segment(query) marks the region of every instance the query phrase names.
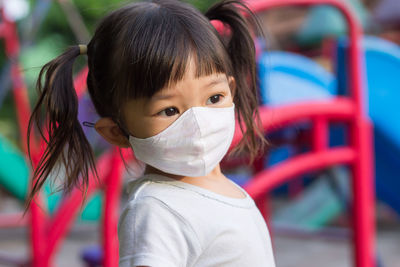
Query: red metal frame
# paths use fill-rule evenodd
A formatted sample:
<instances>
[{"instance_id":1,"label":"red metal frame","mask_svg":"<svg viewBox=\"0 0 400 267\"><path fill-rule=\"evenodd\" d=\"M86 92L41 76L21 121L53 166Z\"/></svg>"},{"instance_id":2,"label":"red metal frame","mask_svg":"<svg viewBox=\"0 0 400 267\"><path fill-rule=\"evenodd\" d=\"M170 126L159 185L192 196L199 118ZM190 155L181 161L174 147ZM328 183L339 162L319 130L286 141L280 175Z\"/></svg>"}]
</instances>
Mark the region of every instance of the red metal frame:
<instances>
[{"instance_id":1,"label":"red metal frame","mask_svg":"<svg viewBox=\"0 0 400 267\"><path fill-rule=\"evenodd\" d=\"M53 258L61 242L67 233L77 215L83 201L83 193L78 189L74 189L70 195L64 199L55 213L52 217L48 216L47 212L43 207L40 194L35 197L29 209L29 220L31 256L29 261L33 267L44 267L53 266ZM118 266L118 253L117 226L119 201L122 177L122 162L119 156L119 151L115 148L100 157L95 164L100 171L99 184L92 176L85 196L90 197L96 190L101 189L105 192L104 210L102 219L103 223L102 231L104 256L104 267ZM20 132L23 151L27 154L27 146L26 137L30 113L30 105L27 90L18 60L20 50L20 46L15 23L6 19L1 9L2 21L0 25L0 38L4 39L6 54L12 61L12 80L14 100L16 106L17 120ZM79 98L86 90L86 80L88 69L84 68L76 77L74 83ZM30 141L33 164L36 166L45 146L44 142L39 144L33 137ZM0 218L6 226L19 225L21 217L16 215L7 215ZM123 151L127 160L134 158L128 151ZM20 264L20 261L10 260L7 262Z\"/></svg>"},{"instance_id":2,"label":"red metal frame","mask_svg":"<svg viewBox=\"0 0 400 267\"><path fill-rule=\"evenodd\" d=\"M313 123L313 140L311 152L292 158L269 169L260 172L244 187L259 204L259 199L263 197L272 189L302 174L337 164L347 164L351 166L353 199L352 212L354 248L354 264L358 267L370 267L375 266L375 234L374 211L373 154L372 131L371 124L365 113L363 105L363 79L364 69L362 63L361 39L362 35L362 30L351 10L342 0L247 0L248 5L253 12L260 12L273 8L292 5L303 6L322 4L336 7L344 16L347 22L349 31L349 78L350 96L338 98L325 102L313 102L281 107L262 107L260 113L262 120L262 126L265 132L279 128L290 126L291 123L306 120ZM328 124L333 121L347 122L349 126L350 145L344 147L328 148ZM232 145L237 144L241 137L241 133L237 131Z\"/></svg>"},{"instance_id":3,"label":"red metal frame","mask_svg":"<svg viewBox=\"0 0 400 267\"><path fill-rule=\"evenodd\" d=\"M347 6L340 0L255 0L247 2L254 12L259 12L276 7L292 5L301 5L326 4L338 8L344 15L349 26L350 49L349 54L351 96L324 102L313 102L275 108L261 107L260 112L264 131L290 126L292 123L306 120L314 123L312 152L298 156L267 170L260 171L245 187L251 196L261 205L260 199L275 187L301 174L336 164L347 164L351 166L353 195L354 199L352 212L353 218L355 266L362 267L371 267L375 265L374 233L374 197L372 149L372 133L370 123L364 112L362 99L362 72L360 44L361 28ZM52 266L53 255L70 226L82 202L82 192L76 188L63 202L54 216L50 218L37 204L41 204L40 195L36 197L30 208L31 258L33 267L45 267ZM104 266L110 267L118 266L118 245L116 231L121 180L122 164L116 149L100 157L97 162L103 186L90 179L87 197L100 186L106 191L103 220ZM17 115L22 137L26 136L27 124L30 112L26 88L17 61L14 61L12 69L15 102L17 107ZM332 121L346 121L350 128L351 143L346 147L328 148L328 124ZM5 16L0 27L0 37L5 38L7 54L10 58L17 58L19 51L19 44L14 23L5 20ZM79 96L85 91L86 68L75 83ZM36 144L32 139L34 161L35 165L44 146ZM237 129L232 146L236 145L242 136ZM25 138L21 138L23 150L26 152ZM125 156L133 158L128 151L123 151Z\"/></svg>"}]
</instances>

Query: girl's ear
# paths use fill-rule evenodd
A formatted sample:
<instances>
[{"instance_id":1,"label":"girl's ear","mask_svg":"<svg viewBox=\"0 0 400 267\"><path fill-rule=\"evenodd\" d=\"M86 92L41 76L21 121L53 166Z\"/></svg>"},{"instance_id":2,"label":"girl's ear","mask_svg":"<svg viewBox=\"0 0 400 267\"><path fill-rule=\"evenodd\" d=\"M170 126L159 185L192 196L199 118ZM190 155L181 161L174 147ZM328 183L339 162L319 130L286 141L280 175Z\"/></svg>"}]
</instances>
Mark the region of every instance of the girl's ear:
<instances>
[{"instance_id":1,"label":"girl's ear","mask_svg":"<svg viewBox=\"0 0 400 267\"><path fill-rule=\"evenodd\" d=\"M234 77L233 76L229 76L228 78L228 82L231 92L232 98L233 100L236 94L236 81Z\"/></svg>"},{"instance_id":2,"label":"girl's ear","mask_svg":"<svg viewBox=\"0 0 400 267\"><path fill-rule=\"evenodd\" d=\"M105 118L100 118L95 124L95 128L98 133L111 144L121 147L125 148L130 146L129 140L127 138L121 130L119 126L109 117L103 117Z\"/></svg>"}]
</instances>

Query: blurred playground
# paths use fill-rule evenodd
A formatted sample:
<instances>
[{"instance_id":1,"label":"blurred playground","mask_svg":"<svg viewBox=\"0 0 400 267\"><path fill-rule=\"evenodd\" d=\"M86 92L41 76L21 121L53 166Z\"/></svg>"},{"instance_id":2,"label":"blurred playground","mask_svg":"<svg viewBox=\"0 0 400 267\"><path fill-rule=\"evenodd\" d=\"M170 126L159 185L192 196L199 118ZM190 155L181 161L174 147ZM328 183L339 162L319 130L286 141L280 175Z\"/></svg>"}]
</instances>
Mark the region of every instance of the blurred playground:
<instances>
[{"instance_id":1,"label":"blurred playground","mask_svg":"<svg viewBox=\"0 0 400 267\"><path fill-rule=\"evenodd\" d=\"M260 18L266 37L255 36L260 94L260 111L263 129L270 143L269 149L250 166L245 156L239 155L222 161L222 167L229 178L245 188L255 200L271 231L277 266L355 266L359 267L400 266L400 174L400 104L400 0L248 0L249 6ZM22 218L23 205L30 185L31 167L27 155L26 133L31 106L36 97L35 84L41 66L61 53L67 46L88 43L97 21L105 14L127 1L114 0L0 0L0 266L117 266L116 222L127 199L125 189L128 182L140 176L143 168L128 149L120 151L109 145L90 127L85 127L84 122L95 122L98 117L86 92L85 81L87 73L86 57L79 58L75 65L74 83L79 99L79 119L96 155L96 164L102 171L99 183L90 181L87 202L82 206L82 192L78 189L66 196L60 189L63 169L56 173L30 207L26 216ZM31 144L34 165L43 151L44 144L32 137ZM203 11L216 0L193 1L189 1ZM237 144L241 137L237 131L231 148ZM123 155L129 169L125 169L119 153Z\"/></svg>"}]
</instances>

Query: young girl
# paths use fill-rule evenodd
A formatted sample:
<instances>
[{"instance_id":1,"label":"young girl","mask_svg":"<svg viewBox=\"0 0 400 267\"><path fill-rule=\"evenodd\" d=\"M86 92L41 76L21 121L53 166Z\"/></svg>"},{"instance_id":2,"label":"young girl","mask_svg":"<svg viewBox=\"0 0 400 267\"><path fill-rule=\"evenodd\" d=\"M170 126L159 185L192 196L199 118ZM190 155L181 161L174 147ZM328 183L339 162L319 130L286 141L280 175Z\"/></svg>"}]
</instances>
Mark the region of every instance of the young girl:
<instances>
[{"instance_id":1,"label":"young girl","mask_svg":"<svg viewBox=\"0 0 400 267\"><path fill-rule=\"evenodd\" d=\"M102 20L89 44L71 47L64 53L44 66L40 73L37 87L41 93L31 119L40 128L44 110L48 128L48 146L34 176L38 180L32 190L31 197L38 191L50 172L56 167L59 161L66 166L65 188L69 190L78 183L86 187L89 169L96 172L92 151L77 118L78 102L73 86L72 69L75 58L81 54L87 54L89 71L87 79L87 87L100 119L95 124L95 130L110 143L120 147L132 147L136 158L146 164L145 174L128 185L130 199L119 220L120 266L182 267L186 266L217 267L275 267L267 226L251 197L241 188L222 174L218 164L227 152L232 140L235 128L235 113L244 136L240 147L250 152L251 158L256 155L264 142L263 135L256 125L258 121L254 42L242 12L247 12L249 20L258 27L257 22L249 9L239 1L225 0L212 6L204 15L188 4L175 0L154 0L149 2L132 3L112 12ZM229 29L221 36L212 25L211 20L221 21ZM40 81L45 73L44 85Z\"/></svg>"}]
</instances>

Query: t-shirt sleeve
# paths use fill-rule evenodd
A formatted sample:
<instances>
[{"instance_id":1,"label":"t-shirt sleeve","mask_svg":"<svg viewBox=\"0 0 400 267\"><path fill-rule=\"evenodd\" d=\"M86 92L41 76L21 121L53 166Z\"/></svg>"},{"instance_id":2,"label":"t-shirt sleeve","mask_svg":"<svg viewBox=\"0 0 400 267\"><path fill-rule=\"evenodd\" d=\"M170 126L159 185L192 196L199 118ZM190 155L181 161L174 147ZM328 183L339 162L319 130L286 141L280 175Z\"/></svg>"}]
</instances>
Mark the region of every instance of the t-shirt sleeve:
<instances>
[{"instance_id":1,"label":"t-shirt sleeve","mask_svg":"<svg viewBox=\"0 0 400 267\"><path fill-rule=\"evenodd\" d=\"M200 251L200 244L194 231L186 219L159 199L153 197L147 196L134 201L125 209L120 218L118 228L118 232L120 251L119 267L147 266L156 267L185 267L189 265L191 260L199 255Z\"/></svg>"}]
</instances>

